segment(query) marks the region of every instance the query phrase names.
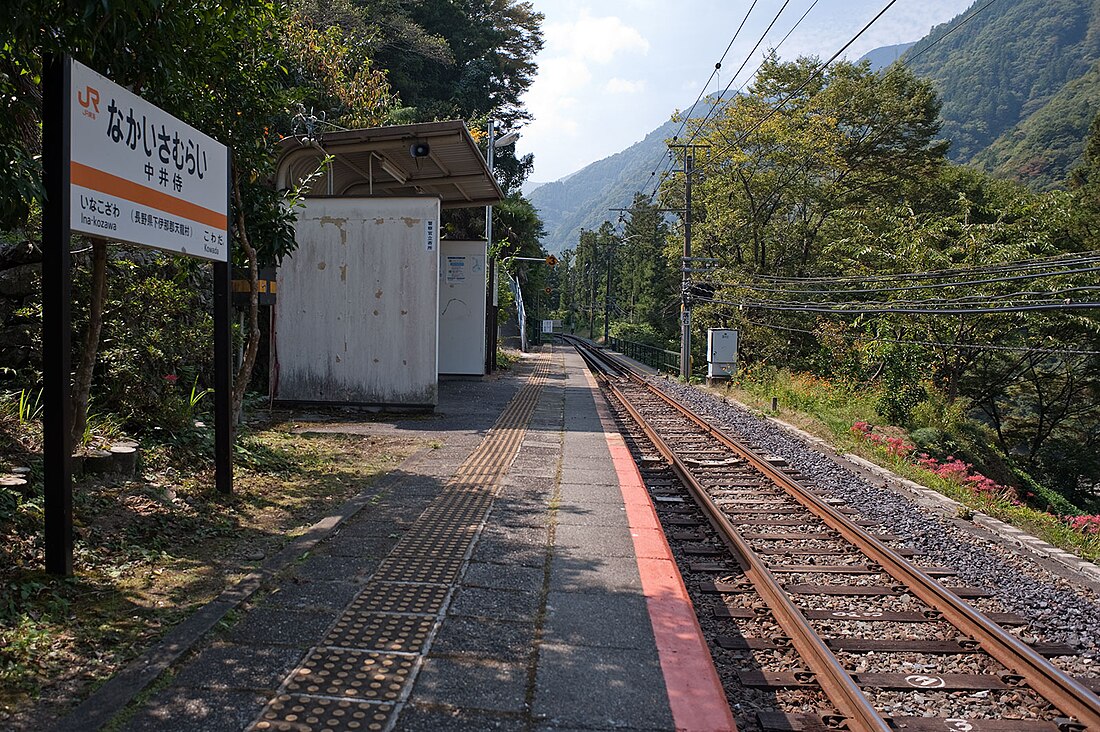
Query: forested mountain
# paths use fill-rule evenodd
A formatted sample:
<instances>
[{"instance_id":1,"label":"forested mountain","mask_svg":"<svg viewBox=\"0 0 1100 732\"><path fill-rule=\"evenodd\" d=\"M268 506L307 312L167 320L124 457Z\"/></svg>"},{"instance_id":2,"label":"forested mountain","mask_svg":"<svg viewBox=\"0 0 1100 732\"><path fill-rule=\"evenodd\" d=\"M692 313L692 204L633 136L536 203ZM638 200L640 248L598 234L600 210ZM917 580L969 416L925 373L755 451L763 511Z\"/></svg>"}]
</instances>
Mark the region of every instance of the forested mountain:
<instances>
[{"instance_id":1,"label":"forested mountain","mask_svg":"<svg viewBox=\"0 0 1100 732\"><path fill-rule=\"evenodd\" d=\"M1064 184L1066 174L1079 164L1085 143L1085 132L1100 110L1100 61L1084 75L1067 83L1050 101L1020 123L1002 135L987 148L976 155L972 162L999 176L1019 180L1035 190L1042 191L1060 187Z\"/></svg>"},{"instance_id":2,"label":"forested mountain","mask_svg":"<svg viewBox=\"0 0 1100 732\"><path fill-rule=\"evenodd\" d=\"M904 53L915 44L911 42L876 48L864 55L860 60L869 62L872 70L878 70L886 67L900 59Z\"/></svg>"},{"instance_id":3,"label":"forested mountain","mask_svg":"<svg viewBox=\"0 0 1100 732\"><path fill-rule=\"evenodd\" d=\"M1046 188L1063 180L1070 164L1079 157L1088 126L1097 109L1096 75L1090 73L1100 56L1100 5L1090 0L1050 0L1040 3L1029 0L1003 0L982 8L976 18L947 35L958 23L960 17L936 27L907 53L903 61L917 75L932 79L943 101L941 135L952 142L950 157L957 162L975 162L992 170ZM964 16L979 11L977 3Z\"/></svg>"},{"instance_id":4,"label":"forested mountain","mask_svg":"<svg viewBox=\"0 0 1100 732\"><path fill-rule=\"evenodd\" d=\"M538 210L547 231L542 243L547 252L559 253L565 249L575 247L582 229L596 230L604 220L615 217L609 209L627 206L635 193L667 152L665 141L676 133L679 123L669 121L626 150L591 164L564 179L542 185L529 194L529 198Z\"/></svg>"},{"instance_id":5,"label":"forested mountain","mask_svg":"<svg viewBox=\"0 0 1100 732\"><path fill-rule=\"evenodd\" d=\"M900 58L918 75L931 79L943 102L941 137L951 141L950 158L1022 182L1039 191L1059 187L1080 158L1089 124L1100 109L1100 4L1089 0L1052 0L1038 4L1029 0L1001 0L988 6L977 3L956 19L936 27L921 42L875 49L862 58L877 70ZM607 209L626 205L635 191L646 184L676 126L668 122L622 152L592 164L565 179L539 187L529 196L541 214L548 233L543 246L554 253L576 245L580 229L594 230L612 214ZM974 19L948 34L962 19L981 9Z\"/></svg>"}]
</instances>

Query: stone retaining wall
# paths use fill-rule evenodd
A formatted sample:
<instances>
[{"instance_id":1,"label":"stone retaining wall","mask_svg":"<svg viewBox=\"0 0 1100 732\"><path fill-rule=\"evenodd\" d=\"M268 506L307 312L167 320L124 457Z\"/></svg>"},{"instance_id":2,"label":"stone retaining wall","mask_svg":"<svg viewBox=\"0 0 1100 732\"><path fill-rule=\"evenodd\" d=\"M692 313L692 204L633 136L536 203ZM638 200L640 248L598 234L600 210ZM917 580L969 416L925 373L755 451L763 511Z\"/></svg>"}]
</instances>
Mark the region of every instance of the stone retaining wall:
<instances>
[{"instance_id":1,"label":"stone retaining wall","mask_svg":"<svg viewBox=\"0 0 1100 732\"><path fill-rule=\"evenodd\" d=\"M30 242L0 242L0 372L4 369L22 370L28 368L41 369L40 336L41 322L38 314L41 301L41 251Z\"/></svg>"}]
</instances>

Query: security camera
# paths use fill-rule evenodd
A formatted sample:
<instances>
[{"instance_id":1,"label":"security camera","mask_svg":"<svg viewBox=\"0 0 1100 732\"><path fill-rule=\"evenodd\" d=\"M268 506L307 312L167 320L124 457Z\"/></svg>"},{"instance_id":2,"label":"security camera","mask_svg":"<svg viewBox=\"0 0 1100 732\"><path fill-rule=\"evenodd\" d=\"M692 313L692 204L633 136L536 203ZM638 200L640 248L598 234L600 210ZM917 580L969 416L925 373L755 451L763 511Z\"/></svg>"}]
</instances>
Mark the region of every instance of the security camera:
<instances>
[{"instance_id":1,"label":"security camera","mask_svg":"<svg viewBox=\"0 0 1100 732\"><path fill-rule=\"evenodd\" d=\"M412 158L416 158L427 157L430 153L430 147L428 143L424 142L420 142L412 144L409 151Z\"/></svg>"}]
</instances>

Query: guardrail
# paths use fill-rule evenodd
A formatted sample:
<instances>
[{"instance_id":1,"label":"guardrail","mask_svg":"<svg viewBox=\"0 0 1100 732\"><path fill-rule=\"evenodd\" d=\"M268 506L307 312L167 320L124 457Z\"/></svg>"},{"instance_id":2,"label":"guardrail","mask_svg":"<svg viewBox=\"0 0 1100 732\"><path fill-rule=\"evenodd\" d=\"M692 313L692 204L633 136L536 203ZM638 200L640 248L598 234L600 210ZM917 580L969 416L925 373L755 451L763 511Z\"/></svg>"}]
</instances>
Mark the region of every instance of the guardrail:
<instances>
[{"instance_id":1,"label":"guardrail","mask_svg":"<svg viewBox=\"0 0 1100 732\"><path fill-rule=\"evenodd\" d=\"M661 371L671 373L679 373L680 365L680 353L614 337L610 337L608 343L609 347L635 360Z\"/></svg>"}]
</instances>

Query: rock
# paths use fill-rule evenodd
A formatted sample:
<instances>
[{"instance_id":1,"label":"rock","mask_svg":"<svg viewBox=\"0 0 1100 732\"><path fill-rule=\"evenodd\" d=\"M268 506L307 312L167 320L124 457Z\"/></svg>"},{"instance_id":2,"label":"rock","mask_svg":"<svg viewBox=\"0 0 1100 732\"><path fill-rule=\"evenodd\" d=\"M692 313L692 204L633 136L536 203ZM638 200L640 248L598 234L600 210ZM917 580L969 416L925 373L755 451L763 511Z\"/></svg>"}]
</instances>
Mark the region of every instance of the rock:
<instances>
[{"instance_id":1,"label":"rock","mask_svg":"<svg viewBox=\"0 0 1100 732\"><path fill-rule=\"evenodd\" d=\"M24 264L0 271L0 296L15 298L23 298L32 294L37 290L40 279L40 264Z\"/></svg>"},{"instance_id":2,"label":"rock","mask_svg":"<svg viewBox=\"0 0 1100 732\"><path fill-rule=\"evenodd\" d=\"M0 243L0 269L7 269L19 265L42 262L42 251L31 241L20 242Z\"/></svg>"}]
</instances>

